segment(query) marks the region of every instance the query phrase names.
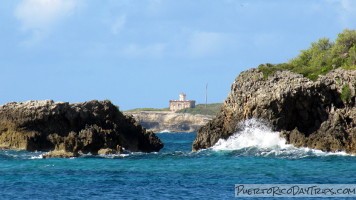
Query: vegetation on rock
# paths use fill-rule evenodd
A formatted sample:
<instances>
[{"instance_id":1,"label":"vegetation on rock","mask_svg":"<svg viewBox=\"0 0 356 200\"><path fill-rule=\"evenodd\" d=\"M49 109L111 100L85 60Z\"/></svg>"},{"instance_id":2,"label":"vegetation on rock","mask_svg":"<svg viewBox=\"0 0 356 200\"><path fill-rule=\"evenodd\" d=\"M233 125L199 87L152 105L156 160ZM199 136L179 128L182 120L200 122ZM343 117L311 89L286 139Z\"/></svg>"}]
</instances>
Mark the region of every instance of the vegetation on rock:
<instances>
[{"instance_id":1,"label":"vegetation on rock","mask_svg":"<svg viewBox=\"0 0 356 200\"><path fill-rule=\"evenodd\" d=\"M348 102L347 103L351 101L352 96L350 87L346 84L347 85L345 85L342 87L341 98L344 102Z\"/></svg>"},{"instance_id":2,"label":"vegetation on rock","mask_svg":"<svg viewBox=\"0 0 356 200\"><path fill-rule=\"evenodd\" d=\"M306 50L302 50L300 54L295 58L286 63L278 64L263 64L258 67L263 73L265 78L273 74L277 71L281 71L288 70L297 73L301 74L306 77L314 81L318 79L319 75L325 75L330 71L337 68L341 67L345 69L352 70L356 69L356 30L350 30L346 29L341 33L339 35L335 42L331 42L328 38L322 38L317 42L312 42L310 48Z\"/></svg>"},{"instance_id":3,"label":"vegetation on rock","mask_svg":"<svg viewBox=\"0 0 356 200\"><path fill-rule=\"evenodd\" d=\"M250 69L241 73L235 80L231 87L231 91L224 103L220 111L214 119L197 131L197 136L193 144L193 150L205 149L215 145L219 139L226 139L241 130L240 123L248 119L254 118L261 119L268 121L274 131L280 131L281 136L285 138L287 142L298 147L302 146L325 151L344 151L355 154L356 152L356 123L355 119L356 113L355 100L356 70L347 70L338 68L321 77L315 83L299 74L289 71L278 71L266 79L260 69Z\"/></svg>"}]
</instances>

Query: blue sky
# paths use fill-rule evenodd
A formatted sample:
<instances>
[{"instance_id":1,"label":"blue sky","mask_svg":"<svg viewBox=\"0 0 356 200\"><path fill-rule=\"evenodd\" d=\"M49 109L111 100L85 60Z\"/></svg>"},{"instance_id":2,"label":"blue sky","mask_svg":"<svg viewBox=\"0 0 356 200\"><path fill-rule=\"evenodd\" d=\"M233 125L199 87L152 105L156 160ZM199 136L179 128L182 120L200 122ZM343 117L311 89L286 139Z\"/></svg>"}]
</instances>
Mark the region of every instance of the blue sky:
<instances>
[{"instance_id":1,"label":"blue sky","mask_svg":"<svg viewBox=\"0 0 356 200\"><path fill-rule=\"evenodd\" d=\"M0 105L13 101L19 101L52 99L56 101L80 102L96 99L109 99L123 110L141 107L153 107L157 108L168 107L168 100L177 99L179 93L185 92L188 98L201 103L205 103L205 86L208 82L208 103L221 102L227 97L234 78L242 71L257 66L262 63L276 63L285 62L299 54L300 50L308 48L310 43L324 37L334 40L345 28L356 29L356 1L351 0L129 0L9 0L0 3L0 65L1 83L0 90Z\"/></svg>"}]
</instances>

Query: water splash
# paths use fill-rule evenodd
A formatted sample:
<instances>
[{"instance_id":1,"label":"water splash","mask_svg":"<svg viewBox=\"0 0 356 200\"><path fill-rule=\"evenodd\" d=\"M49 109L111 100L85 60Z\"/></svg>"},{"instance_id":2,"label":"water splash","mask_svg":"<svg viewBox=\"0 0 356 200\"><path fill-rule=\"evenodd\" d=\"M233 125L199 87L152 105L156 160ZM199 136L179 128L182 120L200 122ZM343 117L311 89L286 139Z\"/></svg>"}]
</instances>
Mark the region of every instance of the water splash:
<instances>
[{"instance_id":1,"label":"water splash","mask_svg":"<svg viewBox=\"0 0 356 200\"><path fill-rule=\"evenodd\" d=\"M297 148L290 144L287 144L285 139L280 137L279 132L273 131L269 125L265 122L256 118L252 118L244 121L240 124L241 130L237 132L225 140L221 138L211 149L214 151L235 151L236 156L258 156L269 157L292 158L301 158L311 156L325 156L332 155L351 156L344 152L329 153L318 150L302 147L304 148Z\"/></svg>"},{"instance_id":2,"label":"water splash","mask_svg":"<svg viewBox=\"0 0 356 200\"><path fill-rule=\"evenodd\" d=\"M166 129L164 130L163 130L160 132L158 133L171 133L171 131L167 129Z\"/></svg>"},{"instance_id":3,"label":"water splash","mask_svg":"<svg viewBox=\"0 0 356 200\"><path fill-rule=\"evenodd\" d=\"M236 150L248 147L269 148L276 148L274 147L285 148L291 145L286 145L286 140L280 137L278 132L272 131L270 127L265 123L257 119L253 118L245 121L241 124L242 130L229 137L227 140L221 139L211 148L214 150Z\"/></svg>"},{"instance_id":4,"label":"water splash","mask_svg":"<svg viewBox=\"0 0 356 200\"><path fill-rule=\"evenodd\" d=\"M34 155L29 158L31 159L43 159L43 155L47 154L45 153L38 155Z\"/></svg>"}]
</instances>

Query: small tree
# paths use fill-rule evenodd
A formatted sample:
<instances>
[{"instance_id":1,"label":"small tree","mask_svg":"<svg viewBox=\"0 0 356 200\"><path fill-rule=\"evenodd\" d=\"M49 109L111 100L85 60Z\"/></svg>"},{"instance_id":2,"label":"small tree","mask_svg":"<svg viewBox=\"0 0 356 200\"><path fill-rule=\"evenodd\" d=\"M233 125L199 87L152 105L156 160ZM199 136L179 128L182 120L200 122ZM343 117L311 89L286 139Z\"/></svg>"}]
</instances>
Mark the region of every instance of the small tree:
<instances>
[{"instance_id":1,"label":"small tree","mask_svg":"<svg viewBox=\"0 0 356 200\"><path fill-rule=\"evenodd\" d=\"M350 66L355 65L356 65L356 45L355 45L351 48L350 49L348 54L348 58L346 62L346 65Z\"/></svg>"}]
</instances>

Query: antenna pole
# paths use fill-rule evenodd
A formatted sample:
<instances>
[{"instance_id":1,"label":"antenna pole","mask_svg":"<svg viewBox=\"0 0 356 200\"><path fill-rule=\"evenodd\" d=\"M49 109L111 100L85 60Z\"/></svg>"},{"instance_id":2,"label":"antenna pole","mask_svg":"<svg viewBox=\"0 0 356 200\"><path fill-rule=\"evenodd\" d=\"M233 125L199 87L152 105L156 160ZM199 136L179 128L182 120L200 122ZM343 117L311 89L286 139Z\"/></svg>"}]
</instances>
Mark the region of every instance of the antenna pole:
<instances>
[{"instance_id":1,"label":"antenna pole","mask_svg":"<svg viewBox=\"0 0 356 200\"><path fill-rule=\"evenodd\" d=\"M206 85L206 91L205 104L205 108L207 108L208 92L208 82Z\"/></svg>"}]
</instances>

